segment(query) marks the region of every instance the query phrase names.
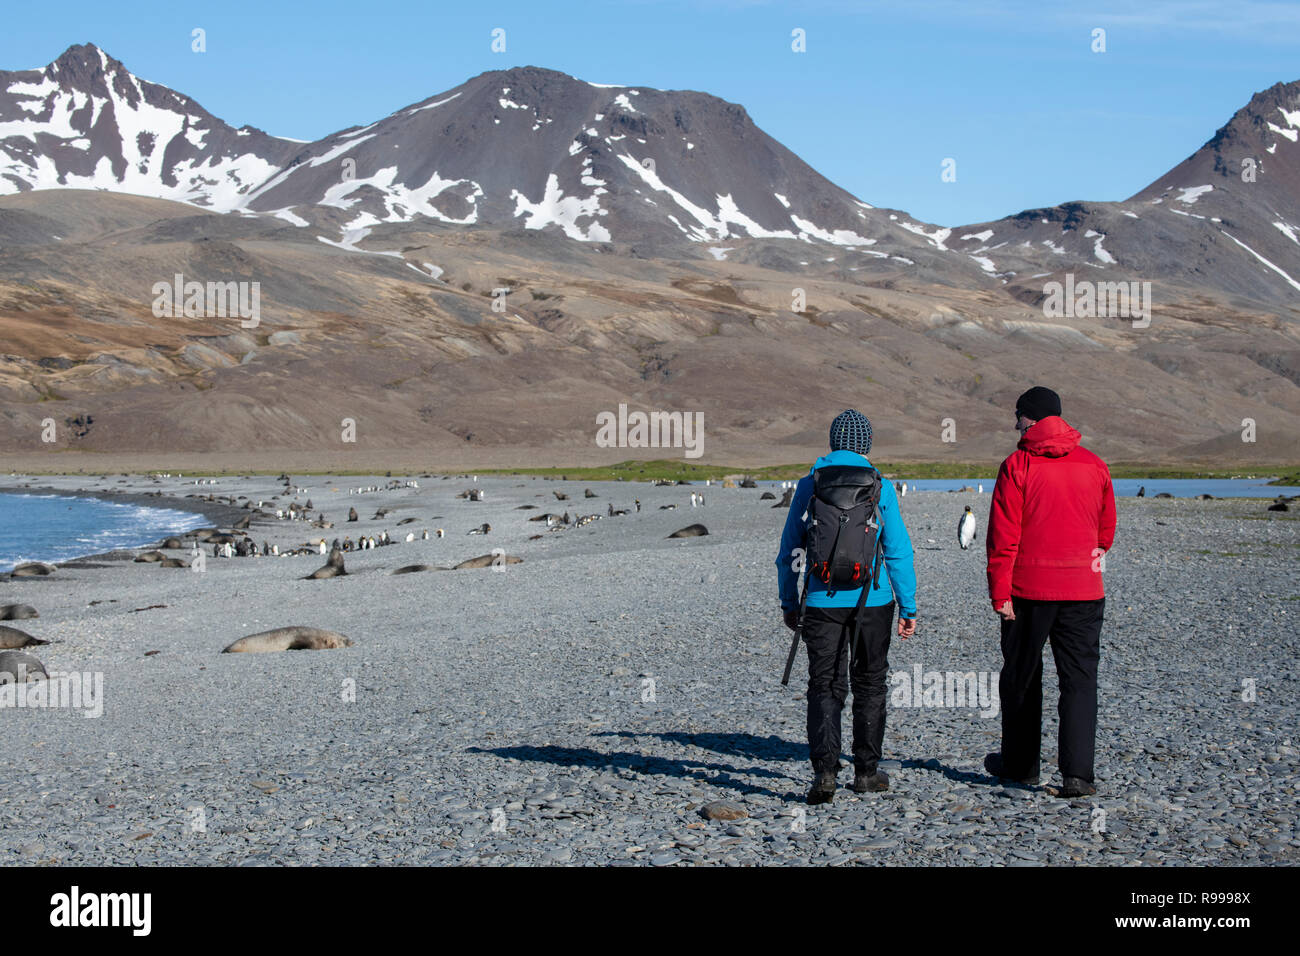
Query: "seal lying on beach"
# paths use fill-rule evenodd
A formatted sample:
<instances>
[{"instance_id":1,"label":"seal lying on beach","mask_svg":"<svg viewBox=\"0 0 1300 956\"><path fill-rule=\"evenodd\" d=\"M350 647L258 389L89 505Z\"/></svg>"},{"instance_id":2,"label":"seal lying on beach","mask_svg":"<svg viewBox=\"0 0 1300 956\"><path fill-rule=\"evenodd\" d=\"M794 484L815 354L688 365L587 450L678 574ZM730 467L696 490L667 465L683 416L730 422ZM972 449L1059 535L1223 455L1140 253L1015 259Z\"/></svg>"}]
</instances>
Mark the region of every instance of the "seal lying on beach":
<instances>
[{"instance_id":1,"label":"seal lying on beach","mask_svg":"<svg viewBox=\"0 0 1300 956\"><path fill-rule=\"evenodd\" d=\"M46 645L51 642L39 639L19 629L0 625L0 649L14 649L36 645Z\"/></svg>"},{"instance_id":2,"label":"seal lying on beach","mask_svg":"<svg viewBox=\"0 0 1300 956\"><path fill-rule=\"evenodd\" d=\"M424 564L414 564L401 567L391 572L393 575L415 573L433 570L446 570L445 568Z\"/></svg>"},{"instance_id":3,"label":"seal lying on beach","mask_svg":"<svg viewBox=\"0 0 1300 956\"><path fill-rule=\"evenodd\" d=\"M325 565L305 577L304 580L333 578L331 577L346 575L342 550L335 548L330 551L329 557Z\"/></svg>"},{"instance_id":4,"label":"seal lying on beach","mask_svg":"<svg viewBox=\"0 0 1300 956\"><path fill-rule=\"evenodd\" d=\"M353 646L353 642L346 636L330 631L301 626L289 626L262 632L242 638L223 649L222 653L257 653L307 649L335 649Z\"/></svg>"},{"instance_id":5,"label":"seal lying on beach","mask_svg":"<svg viewBox=\"0 0 1300 956\"><path fill-rule=\"evenodd\" d=\"M163 561L166 556L158 550L151 550L140 554L133 560L137 563L155 563Z\"/></svg>"},{"instance_id":6,"label":"seal lying on beach","mask_svg":"<svg viewBox=\"0 0 1300 956\"><path fill-rule=\"evenodd\" d=\"M702 524L697 523L685 527L669 535L668 538L682 538L708 535L709 533L706 527Z\"/></svg>"},{"instance_id":7,"label":"seal lying on beach","mask_svg":"<svg viewBox=\"0 0 1300 956\"><path fill-rule=\"evenodd\" d=\"M0 652L0 683L16 682L21 678L25 681L35 680L39 677L48 679L48 674L43 665L35 656L19 651L10 650Z\"/></svg>"},{"instance_id":8,"label":"seal lying on beach","mask_svg":"<svg viewBox=\"0 0 1300 956\"><path fill-rule=\"evenodd\" d=\"M23 604L7 604L0 607L0 620L18 620L38 618L39 614L33 607Z\"/></svg>"},{"instance_id":9,"label":"seal lying on beach","mask_svg":"<svg viewBox=\"0 0 1300 956\"><path fill-rule=\"evenodd\" d=\"M511 555L505 555L485 554L462 562L453 566L452 570L472 569L488 567L497 564L513 564L522 563L524 559Z\"/></svg>"},{"instance_id":10,"label":"seal lying on beach","mask_svg":"<svg viewBox=\"0 0 1300 956\"><path fill-rule=\"evenodd\" d=\"M15 567L10 573L12 577L27 577L46 576L52 574L56 570L55 566L42 562L28 562Z\"/></svg>"}]
</instances>

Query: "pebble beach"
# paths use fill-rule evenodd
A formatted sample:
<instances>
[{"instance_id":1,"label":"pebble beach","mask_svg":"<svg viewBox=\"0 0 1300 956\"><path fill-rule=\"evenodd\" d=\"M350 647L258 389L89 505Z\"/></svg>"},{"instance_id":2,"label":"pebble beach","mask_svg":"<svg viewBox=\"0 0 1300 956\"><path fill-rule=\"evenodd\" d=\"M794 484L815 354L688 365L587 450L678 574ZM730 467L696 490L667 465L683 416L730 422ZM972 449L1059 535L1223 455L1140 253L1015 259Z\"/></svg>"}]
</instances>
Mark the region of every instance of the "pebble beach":
<instances>
[{"instance_id":1,"label":"pebble beach","mask_svg":"<svg viewBox=\"0 0 1300 956\"><path fill-rule=\"evenodd\" d=\"M1300 650L1300 512L1268 513L1265 499L1119 499L1119 532L1107 559L1095 798L1057 799L1055 667L1044 653L1043 785L1004 785L983 771L984 754L998 749L998 625L985 593L983 538L989 494L913 492L901 500L920 579L918 634L891 644L885 793L853 794L846 707L844 772L833 804L808 808L803 650L789 687L779 684L790 635L780 620L774 562L786 511L756 489L491 476L293 477L294 494L273 476L190 478L8 477L4 488L156 497L159 506L202 510L223 533L249 514L253 542L311 554L223 559L205 551L203 572L133 561L146 547L67 562L48 575L0 580L0 604L31 604L39 618L5 621L50 644L26 648L52 673L102 674L102 709L1 707L0 861L33 865L1141 865L1294 865L1300 858L1296 712ZM221 654L237 638L290 624L327 629L350 637L351 648L260 654ZM303 580L326 561L317 543L388 533L395 545L345 553L346 576ZM967 504L980 521L975 548L960 550L955 525ZM310 499L332 528L274 516ZM476 569L440 570L495 550L523 561ZM528 518L600 515L579 528ZM707 526L706 537L668 538L693 522ZM953 697L951 676L977 693ZM189 561L190 547L163 552Z\"/></svg>"}]
</instances>

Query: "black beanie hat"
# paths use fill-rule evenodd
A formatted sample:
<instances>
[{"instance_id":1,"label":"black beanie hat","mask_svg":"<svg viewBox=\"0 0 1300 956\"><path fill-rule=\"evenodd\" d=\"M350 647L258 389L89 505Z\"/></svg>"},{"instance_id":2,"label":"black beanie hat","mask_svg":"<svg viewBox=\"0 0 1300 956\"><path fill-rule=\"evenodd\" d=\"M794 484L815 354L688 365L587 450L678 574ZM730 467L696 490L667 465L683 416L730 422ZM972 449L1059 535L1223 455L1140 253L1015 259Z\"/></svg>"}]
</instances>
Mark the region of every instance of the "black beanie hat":
<instances>
[{"instance_id":1,"label":"black beanie hat","mask_svg":"<svg viewBox=\"0 0 1300 956\"><path fill-rule=\"evenodd\" d=\"M859 412L850 409L843 412L834 419L830 428L829 445L832 450L849 450L865 457L870 450L872 441L872 429L869 420Z\"/></svg>"},{"instance_id":2,"label":"black beanie hat","mask_svg":"<svg viewBox=\"0 0 1300 956\"><path fill-rule=\"evenodd\" d=\"M1034 386L1025 392L1016 400L1016 413L1038 422L1046 417L1061 416L1061 403L1059 395L1050 389L1040 386Z\"/></svg>"}]
</instances>

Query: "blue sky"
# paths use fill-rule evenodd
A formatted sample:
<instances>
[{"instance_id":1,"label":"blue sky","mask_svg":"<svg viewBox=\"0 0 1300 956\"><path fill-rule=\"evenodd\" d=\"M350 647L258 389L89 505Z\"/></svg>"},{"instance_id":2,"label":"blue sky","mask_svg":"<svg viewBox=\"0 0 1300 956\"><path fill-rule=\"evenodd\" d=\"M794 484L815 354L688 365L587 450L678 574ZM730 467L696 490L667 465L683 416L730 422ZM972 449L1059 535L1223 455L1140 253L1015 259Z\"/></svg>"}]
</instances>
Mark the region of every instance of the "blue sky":
<instances>
[{"instance_id":1,"label":"blue sky","mask_svg":"<svg viewBox=\"0 0 1300 956\"><path fill-rule=\"evenodd\" d=\"M755 2L724 0L539 3L341 2L194 3L65 0L55 5L9 5L0 39L0 69L42 67L73 43L94 42L142 77L182 91L234 126L250 123L277 135L310 140L351 125L364 124L488 70L528 64L556 69L596 82L701 90L744 105L757 124L827 177L869 203L899 208L929 222L957 226L1075 199L1114 200L1129 196L1191 154L1259 90L1300 77L1300 4L1252 0L1116 2L965 0ZM191 29L206 30L207 53L191 53ZM506 29L506 53L491 52L491 30ZM807 52L791 51L791 31L805 30ZM1092 52L1094 28L1105 29L1106 53ZM942 182L942 162L956 160L956 182Z\"/></svg>"}]
</instances>

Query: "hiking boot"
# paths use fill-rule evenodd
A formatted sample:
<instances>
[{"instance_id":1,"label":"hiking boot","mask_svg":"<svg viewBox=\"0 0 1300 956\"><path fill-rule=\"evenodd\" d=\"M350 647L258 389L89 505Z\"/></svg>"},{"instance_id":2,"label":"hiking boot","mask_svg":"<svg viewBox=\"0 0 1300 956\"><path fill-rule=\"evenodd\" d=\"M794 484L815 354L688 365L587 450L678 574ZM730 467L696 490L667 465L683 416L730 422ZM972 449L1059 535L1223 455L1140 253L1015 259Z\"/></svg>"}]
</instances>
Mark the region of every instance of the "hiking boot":
<instances>
[{"instance_id":1,"label":"hiking boot","mask_svg":"<svg viewBox=\"0 0 1300 956\"><path fill-rule=\"evenodd\" d=\"M1023 785L1036 786L1039 782L1039 773L1036 769L1032 775L1021 778L1011 777L1005 772L1001 753L990 753L985 757L984 766L986 771L995 777L1006 780L1012 780Z\"/></svg>"},{"instance_id":2,"label":"hiking boot","mask_svg":"<svg viewBox=\"0 0 1300 956\"><path fill-rule=\"evenodd\" d=\"M1097 792L1094 784L1081 778L1065 776L1063 780L1063 785L1057 792L1057 796L1064 798L1073 798L1093 795Z\"/></svg>"},{"instance_id":3,"label":"hiking boot","mask_svg":"<svg viewBox=\"0 0 1300 956\"><path fill-rule=\"evenodd\" d=\"M832 802L837 785L837 779L834 771L821 771L816 774L813 784L806 797L806 802L809 806Z\"/></svg>"},{"instance_id":4,"label":"hiking boot","mask_svg":"<svg viewBox=\"0 0 1300 956\"><path fill-rule=\"evenodd\" d=\"M871 772L857 771L851 789L858 793L881 792L889 789L889 778L883 770L876 770Z\"/></svg>"}]
</instances>

